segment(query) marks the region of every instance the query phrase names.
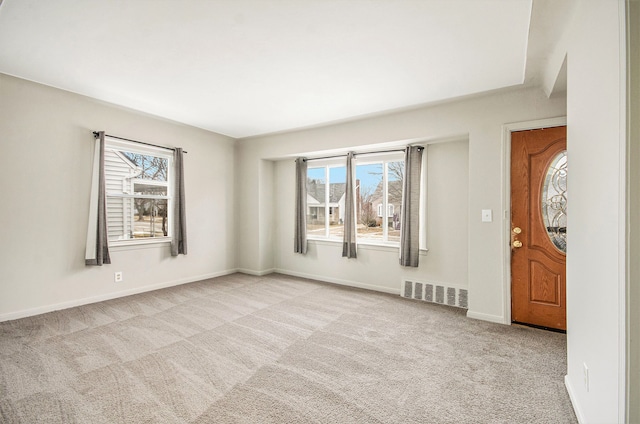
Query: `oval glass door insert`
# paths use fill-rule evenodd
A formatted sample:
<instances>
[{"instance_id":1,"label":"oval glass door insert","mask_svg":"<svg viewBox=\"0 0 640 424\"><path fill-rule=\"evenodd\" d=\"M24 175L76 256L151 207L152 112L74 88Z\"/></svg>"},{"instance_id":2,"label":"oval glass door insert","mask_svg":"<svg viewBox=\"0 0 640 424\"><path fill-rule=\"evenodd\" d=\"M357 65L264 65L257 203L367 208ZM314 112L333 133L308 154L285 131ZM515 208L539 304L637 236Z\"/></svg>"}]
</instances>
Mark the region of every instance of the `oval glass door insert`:
<instances>
[{"instance_id":1,"label":"oval glass door insert","mask_svg":"<svg viewBox=\"0 0 640 424\"><path fill-rule=\"evenodd\" d=\"M567 152L565 150L554 157L543 181L542 194L542 215L548 236L556 248L561 252L566 253L567 239L566 227L567 215Z\"/></svg>"}]
</instances>

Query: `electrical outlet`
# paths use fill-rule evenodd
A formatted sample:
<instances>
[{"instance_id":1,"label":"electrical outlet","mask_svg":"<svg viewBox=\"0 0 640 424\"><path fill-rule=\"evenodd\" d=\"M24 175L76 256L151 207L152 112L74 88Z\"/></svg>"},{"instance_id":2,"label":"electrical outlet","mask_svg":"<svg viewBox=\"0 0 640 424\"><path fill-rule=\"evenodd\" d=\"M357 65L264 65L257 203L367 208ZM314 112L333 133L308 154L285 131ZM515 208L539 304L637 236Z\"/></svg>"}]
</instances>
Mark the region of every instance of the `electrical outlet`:
<instances>
[{"instance_id":1,"label":"electrical outlet","mask_svg":"<svg viewBox=\"0 0 640 424\"><path fill-rule=\"evenodd\" d=\"M589 392L589 370L585 362L583 364L584 383L584 384L586 391Z\"/></svg>"},{"instance_id":2,"label":"electrical outlet","mask_svg":"<svg viewBox=\"0 0 640 424\"><path fill-rule=\"evenodd\" d=\"M117 282L122 282L123 280L123 273L121 272L115 272L114 275L114 281Z\"/></svg>"}]
</instances>

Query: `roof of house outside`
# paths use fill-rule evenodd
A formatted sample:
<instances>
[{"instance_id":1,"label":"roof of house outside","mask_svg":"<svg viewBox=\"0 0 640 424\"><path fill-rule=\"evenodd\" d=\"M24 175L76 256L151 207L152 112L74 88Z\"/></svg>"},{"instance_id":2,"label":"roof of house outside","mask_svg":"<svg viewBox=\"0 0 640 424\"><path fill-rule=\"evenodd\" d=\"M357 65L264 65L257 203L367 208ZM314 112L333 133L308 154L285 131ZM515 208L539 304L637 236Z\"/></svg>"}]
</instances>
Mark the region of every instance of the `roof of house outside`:
<instances>
[{"instance_id":1,"label":"roof of house outside","mask_svg":"<svg viewBox=\"0 0 640 424\"><path fill-rule=\"evenodd\" d=\"M326 184L322 183L319 183L315 180L310 180L307 184L307 194L314 198L320 203L324 203L325 199L325 188ZM346 183L330 183L329 186L329 203L338 203L343 196L345 192L346 187Z\"/></svg>"}]
</instances>

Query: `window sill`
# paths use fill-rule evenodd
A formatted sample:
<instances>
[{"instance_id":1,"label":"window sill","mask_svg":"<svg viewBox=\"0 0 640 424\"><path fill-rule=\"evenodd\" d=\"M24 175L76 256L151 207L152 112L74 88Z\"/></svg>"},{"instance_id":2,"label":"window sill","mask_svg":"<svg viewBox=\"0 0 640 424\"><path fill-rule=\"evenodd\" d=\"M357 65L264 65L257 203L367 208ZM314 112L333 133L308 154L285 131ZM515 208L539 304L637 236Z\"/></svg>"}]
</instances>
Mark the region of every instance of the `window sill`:
<instances>
[{"instance_id":1,"label":"window sill","mask_svg":"<svg viewBox=\"0 0 640 424\"><path fill-rule=\"evenodd\" d=\"M163 238L143 239L137 240L135 239L109 242L109 249L116 251L122 251L144 249L155 248L159 248L170 245L171 241L171 237L161 237Z\"/></svg>"},{"instance_id":2,"label":"window sill","mask_svg":"<svg viewBox=\"0 0 640 424\"><path fill-rule=\"evenodd\" d=\"M357 244L358 249L370 250L398 252L399 248L399 243L391 244L358 241ZM343 242L340 240L335 239L315 238L308 238L308 242L311 242L312 244L332 246L341 246ZM426 255L428 249L420 248L420 255Z\"/></svg>"}]
</instances>

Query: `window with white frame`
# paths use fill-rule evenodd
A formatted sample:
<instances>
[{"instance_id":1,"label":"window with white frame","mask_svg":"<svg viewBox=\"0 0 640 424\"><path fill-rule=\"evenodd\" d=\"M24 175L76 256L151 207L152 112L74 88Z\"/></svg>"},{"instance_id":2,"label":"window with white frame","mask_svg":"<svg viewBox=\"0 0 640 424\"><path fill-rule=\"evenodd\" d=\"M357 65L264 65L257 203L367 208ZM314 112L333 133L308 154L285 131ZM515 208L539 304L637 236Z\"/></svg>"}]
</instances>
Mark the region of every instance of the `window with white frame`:
<instances>
[{"instance_id":1,"label":"window with white frame","mask_svg":"<svg viewBox=\"0 0 640 424\"><path fill-rule=\"evenodd\" d=\"M362 155L358 158L356 168L357 222L357 236L359 242L378 242L395 244L400 242L400 214L402 206L402 197L404 170L404 158L403 153L399 153L380 155Z\"/></svg>"},{"instance_id":2,"label":"window with white frame","mask_svg":"<svg viewBox=\"0 0 640 424\"><path fill-rule=\"evenodd\" d=\"M356 175L355 180L357 225L356 230L358 242L398 245L400 238L400 215L402 199L402 189L404 170L404 156L402 152L397 153L373 154L359 154L356 163ZM346 182L346 168L343 157L337 160L309 162L307 173L307 236L311 239L342 239L344 231L344 198ZM383 211L387 211L385 217Z\"/></svg>"},{"instance_id":3,"label":"window with white frame","mask_svg":"<svg viewBox=\"0 0 640 424\"><path fill-rule=\"evenodd\" d=\"M345 197L346 181L346 166L333 163L332 165L316 166L309 165L307 173L307 235L313 238L325 238L342 239L344 232Z\"/></svg>"},{"instance_id":4,"label":"window with white frame","mask_svg":"<svg viewBox=\"0 0 640 424\"><path fill-rule=\"evenodd\" d=\"M109 243L115 245L154 241L169 241L172 215L171 181L173 169L173 156L171 151L142 144L105 137L105 173L106 195L107 229Z\"/></svg>"}]
</instances>

